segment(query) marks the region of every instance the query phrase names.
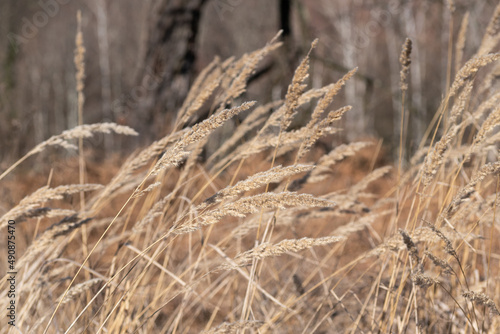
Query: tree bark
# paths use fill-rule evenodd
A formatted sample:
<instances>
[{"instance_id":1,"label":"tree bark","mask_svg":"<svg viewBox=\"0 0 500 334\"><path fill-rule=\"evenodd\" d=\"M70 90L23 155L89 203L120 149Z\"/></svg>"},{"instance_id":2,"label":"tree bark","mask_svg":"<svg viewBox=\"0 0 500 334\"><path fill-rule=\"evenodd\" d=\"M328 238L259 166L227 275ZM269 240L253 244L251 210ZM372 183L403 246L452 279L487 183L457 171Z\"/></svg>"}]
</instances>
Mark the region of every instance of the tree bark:
<instances>
[{"instance_id":1,"label":"tree bark","mask_svg":"<svg viewBox=\"0 0 500 334\"><path fill-rule=\"evenodd\" d=\"M137 80L137 85L130 94L132 109L136 108L131 118L140 131L145 129L148 133L161 131L165 128L164 121L166 113L175 113L182 103L186 96L194 75L194 64L196 57L195 43L198 32L201 10L207 0L161 0L153 9L151 15L151 22L143 64L144 66Z\"/></svg>"}]
</instances>

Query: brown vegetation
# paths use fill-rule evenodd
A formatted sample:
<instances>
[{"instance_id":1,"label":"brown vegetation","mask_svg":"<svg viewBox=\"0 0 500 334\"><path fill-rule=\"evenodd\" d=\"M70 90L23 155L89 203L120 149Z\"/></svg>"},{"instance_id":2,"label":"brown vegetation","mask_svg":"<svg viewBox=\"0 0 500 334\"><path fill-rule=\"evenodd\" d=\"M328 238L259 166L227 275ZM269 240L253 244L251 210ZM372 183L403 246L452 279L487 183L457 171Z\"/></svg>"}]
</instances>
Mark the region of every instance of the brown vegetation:
<instances>
[{"instance_id":1,"label":"brown vegetation","mask_svg":"<svg viewBox=\"0 0 500 334\"><path fill-rule=\"evenodd\" d=\"M412 158L405 162L408 128L405 124L405 100L403 94L398 167L382 166L381 143L373 141L345 143L325 152L319 141L331 141L340 130L339 121L352 110L350 106L331 107L340 91L357 71L351 69L334 83L320 88L310 88L308 78L317 40L296 69L284 99L266 104L241 99L248 81L265 57L281 46L279 34L261 49L227 60L216 59L198 76L177 114L171 132L118 163L110 158L96 163L84 154L82 141L100 134L137 135L129 126L108 123L80 125L40 143L0 175L6 193L16 187L23 167L35 155L47 154L51 146L80 151L68 164L49 164L38 176L45 184L1 211L0 230L6 233L8 220L16 220L17 326L22 332L39 333L186 333L194 332L221 333L336 333L495 333L500 331L500 249L497 208L500 203L500 164L498 157L499 92L487 80L500 55L492 52L500 39L497 27L500 14L499 4L477 53L458 70L435 113L435 118ZM404 45L401 60L401 87L406 93L413 44L408 40ZM190 126L193 117L204 106L210 109L207 119ZM244 112L248 115L236 126L228 121ZM0 308L6 310L9 299L0 299ZM76 64L83 64L83 53L77 53ZM0 257L0 268L7 268L6 257ZM216 138L223 143L214 147L209 144ZM5 276L0 283L3 292L7 285ZM77 34L78 50L84 46ZM477 81L478 71L487 74ZM100 175L104 168L111 178ZM300 116L305 122L293 123Z\"/></svg>"}]
</instances>

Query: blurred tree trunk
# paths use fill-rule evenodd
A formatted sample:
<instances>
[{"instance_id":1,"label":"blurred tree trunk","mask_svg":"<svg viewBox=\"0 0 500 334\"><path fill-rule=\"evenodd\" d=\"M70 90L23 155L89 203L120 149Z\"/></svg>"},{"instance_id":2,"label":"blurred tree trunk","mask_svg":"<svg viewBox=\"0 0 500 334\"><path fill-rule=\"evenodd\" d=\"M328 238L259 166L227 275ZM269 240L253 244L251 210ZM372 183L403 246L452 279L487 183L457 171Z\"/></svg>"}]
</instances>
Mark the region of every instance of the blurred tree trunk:
<instances>
[{"instance_id":1,"label":"blurred tree trunk","mask_svg":"<svg viewBox=\"0 0 500 334\"><path fill-rule=\"evenodd\" d=\"M392 121L392 140L393 154L394 161L398 161L398 150L396 149L399 145L401 125L401 106L400 73L400 68L399 57L401 50L401 44L397 44L403 38L400 36L401 26L399 20L395 20L392 23L390 28L386 30L386 39L387 53L389 61L389 73L391 90L392 104L392 110L393 114Z\"/></svg>"},{"instance_id":2,"label":"blurred tree trunk","mask_svg":"<svg viewBox=\"0 0 500 334\"><path fill-rule=\"evenodd\" d=\"M109 50L108 25L108 19L107 8L105 0L95 0L96 9L98 46L99 50L99 64L101 80L102 113L102 119L109 122L112 118L111 111L111 101L112 97L111 90L111 74ZM109 152L113 147L113 136L104 136L104 148L105 152Z\"/></svg>"},{"instance_id":3,"label":"blurred tree trunk","mask_svg":"<svg viewBox=\"0 0 500 334\"><path fill-rule=\"evenodd\" d=\"M142 70L139 74L137 85L132 91L129 97L135 110L131 116L134 125L142 134L147 132L152 134L162 131L165 127L164 121L166 112L175 112L181 105L186 96L194 75L194 64L196 57L195 43L199 28L199 24L202 8L207 0L162 0L153 6L150 16L151 18Z\"/></svg>"},{"instance_id":4,"label":"blurred tree trunk","mask_svg":"<svg viewBox=\"0 0 500 334\"><path fill-rule=\"evenodd\" d=\"M6 158L17 157L20 153L21 141L19 137L12 135L20 130L20 123L16 120L19 116L13 94L13 91L16 85L16 77L15 68L18 57L15 44L10 41L8 37L9 33L15 31L16 25L18 18L17 14L21 11L21 6L14 0L2 1L2 9L0 12L0 42L3 48L0 57L1 66L0 75L0 114L4 116L0 120L0 141L6 145L3 147L11 147L11 151L4 149L0 150L0 161L8 160ZM6 156L10 153L10 157Z\"/></svg>"},{"instance_id":5,"label":"blurred tree trunk","mask_svg":"<svg viewBox=\"0 0 500 334\"><path fill-rule=\"evenodd\" d=\"M348 141L353 141L367 135L368 127L368 121L365 116L364 105L363 100L359 97L364 96L365 87L361 87L364 83L357 80L351 80L345 84L346 102L353 107L346 115L345 136ZM341 13L339 22L336 22L342 43L343 63L346 68L352 69L359 65L358 52L354 44L355 37L354 32L355 25L351 14L356 7L352 1L346 1L344 2L339 2L337 10Z\"/></svg>"}]
</instances>

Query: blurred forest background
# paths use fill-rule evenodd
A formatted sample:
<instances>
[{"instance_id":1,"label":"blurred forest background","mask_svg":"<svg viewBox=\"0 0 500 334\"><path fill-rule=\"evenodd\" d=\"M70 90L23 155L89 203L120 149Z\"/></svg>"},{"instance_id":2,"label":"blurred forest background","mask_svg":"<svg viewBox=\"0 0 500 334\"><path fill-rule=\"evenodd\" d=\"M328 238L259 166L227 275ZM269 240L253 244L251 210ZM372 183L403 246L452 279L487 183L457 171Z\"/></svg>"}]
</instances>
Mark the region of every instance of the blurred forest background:
<instances>
[{"instance_id":1,"label":"blurred forest background","mask_svg":"<svg viewBox=\"0 0 500 334\"><path fill-rule=\"evenodd\" d=\"M38 143L77 125L74 55L77 10L82 10L86 65L84 123L111 121L132 126L142 134L128 143L108 140L98 143L104 153L148 142L169 130L173 115L180 106L197 74L217 56L222 60L261 48L282 29L283 47L263 62L251 79L244 100L256 99L261 103L283 98L295 68L308 51L313 40L319 37L319 44L312 56L309 86L318 87L336 81L350 69L359 67L356 78L349 81L336 105L350 104L354 108L346 115L340 140L351 140L364 137L382 138L388 150L397 146L401 105L399 83L399 54L405 38L411 37L413 45L409 95L406 101L410 112L408 142L410 152L418 143L435 112L446 90L448 70L453 77L462 59L468 59L479 44L497 0L455 1L454 11L450 12L447 0L251 0L119 0L2 0L0 7L0 158L4 167ZM463 19L468 16L464 57L448 60L450 40L454 48ZM199 114L193 123L207 115Z\"/></svg>"}]
</instances>

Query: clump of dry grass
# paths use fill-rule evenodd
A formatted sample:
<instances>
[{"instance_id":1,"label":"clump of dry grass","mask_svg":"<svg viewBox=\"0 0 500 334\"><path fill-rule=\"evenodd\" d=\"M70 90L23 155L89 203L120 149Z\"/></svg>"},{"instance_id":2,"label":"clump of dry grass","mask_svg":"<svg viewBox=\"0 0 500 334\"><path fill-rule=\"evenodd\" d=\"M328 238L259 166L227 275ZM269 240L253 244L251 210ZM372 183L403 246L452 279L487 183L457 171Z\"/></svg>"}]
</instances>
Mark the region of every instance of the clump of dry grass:
<instances>
[{"instance_id":1,"label":"clump of dry grass","mask_svg":"<svg viewBox=\"0 0 500 334\"><path fill-rule=\"evenodd\" d=\"M77 126L70 130L65 131L59 135L53 136L47 140L39 144L32 149L0 175L0 180L10 173L17 166L28 158L43 151L50 146L59 146L66 149L77 149L77 146L69 142L74 139L84 138L88 138L92 137L94 133L104 133L108 134L112 132L125 135L132 135L134 136L138 134L135 130L127 126L120 125L113 123L96 123L98 124L82 125Z\"/></svg>"},{"instance_id":2,"label":"clump of dry grass","mask_svg":"<svg viewBox=\"0 0 500 334\"><path fill-rule=\"evenodd\" d=\"M15 207L3 215L1 219L4 223L0 224L0 230L4 228L8 225L8 221L12 220L20 222L28 218L40 217L46 215L50 217L61 215L73 214L74 212L70 210L57 209L53 209L49 207L40 208L41 203L51 200L58 200L63 199L64 196L81 192L94 191L102 188L102 185L94 184L86 184L82 185L67 185L56 187L57 188L41 187L32 194L26 197Z\"/></svg>"},{"instance_id":3,"label":"clump of dry grass","mask_svg":"<svg viewBox=\"0 0 500 334\"><path fill-rule=\"evenodd\" d=\"M241 330L250 329L257 329L263 325L263 321L245 321L243 322L228 323L226 322L221 324L217 326L217 327L207 331L203 331L202 333L207 334L225 334L236 333Z\"/></svg>"},{"instance_id":4,"label":"clump of dry grass","mask_svg":"<svg viewBox=\"0 0 500 334\"><path fill-rule=\"evenodd\" d=\"M366 142L342 144L320 156L314 147L319 139L339 130L334 126L351 107L347 106L328 112L330 105L357 69L350 70L334 84L307 90L310 54L319 42L315 41L297 69L284 99L263 105L241 101L247 81L265 56L281 45L276 38L261 49L236 59L215 60L199 75L179 113L172 132L128 158L108 184L87 184L40 188L3 214L0 230L13 218L29 237L18 253L17 302L18 328L24 332L55 332L168 333L180 332L243 333L329 332L333 328L340 332L493 333L499 330L498 312L500 245L498 241L499 167L497 151L493 162L484 148L498 145L498 92L476 87L476 72L499 59L498 54L486 54L497 37L498 16L496 12L478 54L460 68L438 111L446 121L437 123L432 140L423 143L404 171L400 162L396 181L390 166L370 169L364 177L346 182L349 175L338 172L370 144ZM0 176L0 180L21 162L51 146L74 148L73 140L90 137L97 132L136 135L132 129L109 123L78 126L38 145ZM211 156L202 158L205 147L219 129L244 110L249 114ZM411 44L407 39L401 57L401 90L407 91ZM296 128L289 128L295 116L306 111L309 102L314 102L309 120ZM466 18L461 29L455 66L462 63ZM210 115L205 121L195 122L200 109L210 103ZM67 199L80 192L90 192L78 206ZM34 237L31 222L36 219L41 232ZM53 217L66 216L58 222Z\"/></svg>"},{"instance_id":5,"label":"clump of dry grass","mask_svg":"<svg viewBox=\"0 0 500 334\"><path fill-rule=\"evenodd\" d=\"M500 54L487 54L485 55L480 55L471 59L465 63L465 65L459 70L451 87L449 95L454 96L462 86L478 72L480 68L485 66L500 59Z\"/></svg>"},{"instance_id":6,"label":"clump of dry grass","mask_svg":"<svg viewBox=\"0 0 500 334\"><path fill-rule=\"evenodd\" d=\"M477 304L487 306L491 314L496 316L500 316L500 313L494 302L491 298L487 296L483 293L479 293L472 291L466 291L461 295L464 297L469 301L477 303Z\"/></svg>"},{"instance_id":7,"label":"clump of dry grass","mask_svg":"<svg viewBox=\"0 0 500 334\"><path fill-rule=\"evenodd\" d=\"M228 266L224 265L220 269L228 269L249 264L254 259L263 259L267 257L273 257L281 255L288 252L296 252L316 246L325 245L345 240L345 237L341 237L331 236L333 237L311 238L306 238L287 240L281 240L278 244L272 245L268 243L263 243L252 249L243 253L237 255L233 261Z\"/></svg>"}]
</instances>

